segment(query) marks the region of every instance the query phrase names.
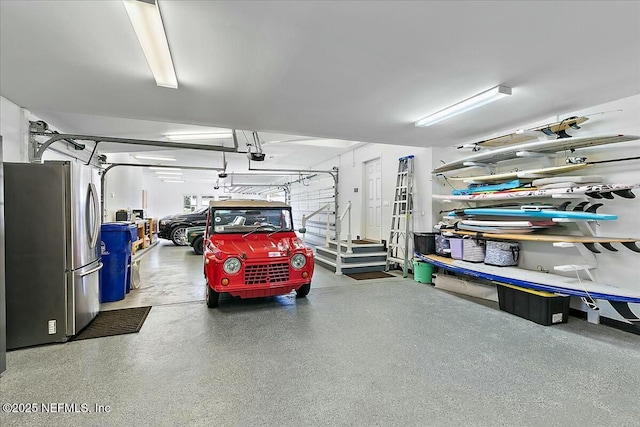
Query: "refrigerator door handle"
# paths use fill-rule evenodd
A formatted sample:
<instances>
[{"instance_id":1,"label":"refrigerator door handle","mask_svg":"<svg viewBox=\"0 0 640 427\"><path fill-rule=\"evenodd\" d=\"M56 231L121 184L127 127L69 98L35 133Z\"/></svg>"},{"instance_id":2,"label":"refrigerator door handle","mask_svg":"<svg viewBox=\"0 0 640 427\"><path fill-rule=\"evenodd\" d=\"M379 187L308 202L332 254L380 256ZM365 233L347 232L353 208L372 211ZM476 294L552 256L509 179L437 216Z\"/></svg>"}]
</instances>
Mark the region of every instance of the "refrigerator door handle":
<instances>
[{"instance_id":1,"label":"refrigerator door handle","mask_svg":"<svg viewBox=\"0 0 640 427\"><path fill-rule=\"evenodd\" d=\"M82 277L89 275L98 271L102 269L104 265L103 264L101 261L97 267L90 270L79 275Z\"/></svg>"},{"instance_id":2,"label":"refrigerator door handle","mask_svg":"<svg viewBox=\"0 0 640 427\"><path fill-rule=\"evenodd\" d=\"M100 207L96 188L94 183L89 183L89 191L93 204L94 209L93 210L93 229L90 235L90 248L94 248L96 247L100 229L100 213L99 215ZM89 209L87 209L87 215L89 215Z\"/></svg>"}]
</instances>

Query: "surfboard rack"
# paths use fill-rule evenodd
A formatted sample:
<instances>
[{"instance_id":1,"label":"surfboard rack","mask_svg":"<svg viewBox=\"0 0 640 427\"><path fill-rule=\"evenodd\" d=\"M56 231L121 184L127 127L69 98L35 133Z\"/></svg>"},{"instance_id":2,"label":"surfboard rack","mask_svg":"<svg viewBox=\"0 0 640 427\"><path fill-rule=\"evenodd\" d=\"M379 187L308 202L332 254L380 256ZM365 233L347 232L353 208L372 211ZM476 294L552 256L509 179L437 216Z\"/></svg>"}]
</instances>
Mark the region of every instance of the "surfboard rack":
<instances>
[{"instance_id":1,"label":"surfboard rack","mask_svg":"<svg viewBox=\"0 0 640 427\"><path fill-rule=\"evenodd\" d=\"M594 282L596 281L593 275L590 270L597 268L597 267L593 265L583 264L582 265L576 264L569 264L565 265L561 265L552 267L555 271L566 272L581 272L581 271L585 272L591 281Z\"/></svg>"},{"instance_id":2,"label":"surfboard rack","mask_svg":"<svg viewBox=\"0 0 640 427\"><path fill-rule=\"evenodd\" d=\"M478 162L468 161L470 162L465 162L462 164L466 167L478 167L483 168L490 174L496 173L495 172L496 163L482 162Z\"/></svg>"},{"instance_id":3,"label":"surfboard rack","mask_svg":"<svg viewBox=\"0 0 640 427\"><path fill-rule=\"evenodd\" d=\"M522 150L524 151L518 151L515 155L519 158L535 158L541 160L545 166L550 167L554 165L554 155L548 153L544 153L532 151Z\"/></svg>"}]
</instances>

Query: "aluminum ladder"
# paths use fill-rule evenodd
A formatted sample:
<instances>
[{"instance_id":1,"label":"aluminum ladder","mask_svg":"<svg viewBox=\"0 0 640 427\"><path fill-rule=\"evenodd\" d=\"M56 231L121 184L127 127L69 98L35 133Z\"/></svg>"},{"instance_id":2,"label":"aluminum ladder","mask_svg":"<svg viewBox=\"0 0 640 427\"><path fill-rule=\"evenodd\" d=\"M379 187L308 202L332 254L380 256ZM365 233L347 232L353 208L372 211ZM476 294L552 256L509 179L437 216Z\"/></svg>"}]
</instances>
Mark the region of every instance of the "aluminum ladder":
<instances>
[{"instance_id":1,"label":"aluminum ladder","mask_svg":"<svg viewBox=\"0 0 640 427\"><path fill-rule=\"evenodd\" d=\"M414 155L399 158L399 161L392 216L390 234L388 244L386 266L386 272L394 265L402 266L403 274L404 278L408 277L409 262L413 255L409 253L410 249L410 243L413 236L413 220L412 216L413 206L413 185L414 163Z\"/></svg>"}]
</instances>

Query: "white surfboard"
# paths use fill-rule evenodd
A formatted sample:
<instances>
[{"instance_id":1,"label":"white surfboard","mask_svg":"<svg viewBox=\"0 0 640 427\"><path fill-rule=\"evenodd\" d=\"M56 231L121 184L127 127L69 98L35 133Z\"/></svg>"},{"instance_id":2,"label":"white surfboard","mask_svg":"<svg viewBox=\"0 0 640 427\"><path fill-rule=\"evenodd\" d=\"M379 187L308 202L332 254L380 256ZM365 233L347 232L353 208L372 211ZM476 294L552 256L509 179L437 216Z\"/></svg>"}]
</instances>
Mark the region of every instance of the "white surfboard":
<instances>
[{"instance_id":1,"label":"white surfboard","mask_svg":"<svg viewBox=\"0 0 640 427\"><path fill-rule=\"evenodd\" d=\"M557 224L552 221L511 221L477 220L466 219L459 222L463 224L478 226L508 227L519 227L546 226L552 226Z\"/></svg>"},{"instance_id":2,"label":"white surfboard","mask_svg":"<svg viewBox=\"0 0 640 427\"><path fill-rule=\"evenodd\" d=\"M533 181L533 186L538 187L566 182L581 183L599 183L603 180L601 176L562 176L560 177L553 177L537 179Z\"/></svg>"},{"instance_id":3,"label":"white surfboard","mask_svg":"<svg viewBox=\"0 0 640 427\"><path fill-rule=\"evenodd\" d=\"M632 135L601 135L603 136L565 138L559 139L533 142L514 145L510 145L493 150L485 151L447 163L438 167L431 172L434 173L442 173L467 167L466 163L492 164L507 160L515 159L519 157L519 153L527 152L544 153L554 153L569 150L629 141L640 139L640 136Z\"/></svg>"},{"instance_id":4,"label":"white surfboard","mask_svg":"<svg viewBox=\"0 0 640 427\"><path fill-rule=\"evenodd\" d=\"M550 177L548 176L557 175L583 169L591 165L587 163L582 163L578 164L574 164L541 168L535 169L516 171L488 175L465 177L448 177L449 180L462 181L466 183L496 183L503 182L515 179L532 179Z\"/></svg>"}]
</instances>

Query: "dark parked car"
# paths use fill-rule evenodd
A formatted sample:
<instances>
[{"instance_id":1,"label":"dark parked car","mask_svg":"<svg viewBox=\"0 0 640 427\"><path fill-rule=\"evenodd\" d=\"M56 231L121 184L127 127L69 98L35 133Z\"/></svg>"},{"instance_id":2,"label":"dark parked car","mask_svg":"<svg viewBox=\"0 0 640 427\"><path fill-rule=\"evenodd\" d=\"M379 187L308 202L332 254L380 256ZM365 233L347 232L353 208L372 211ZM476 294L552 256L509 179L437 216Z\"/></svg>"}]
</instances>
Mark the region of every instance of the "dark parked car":
<instances>
[{"instance_id":1,"label":"dark parked car","mask_svg":"<svg viewBox=\"0 0 640 427\"><path fill-rule=\"evenodd\" d=\"M173 215L166 217L160 219L158 235L161 238L173 241L176 246L186 246L191 244L188 238L187 231L187 227L206 226L208 209L209 208L205 207L190 213ZM224 225L232 223L236 218L236 214L221 214L216 216L214 221L216 225ZM258 212L256 213L247 215L246 219L249 224L268 220Z\"/></svg>"},{"instance_id":2,"label":"dark parked car","mask_svg":"<svg viewBox=\"0 0 640 427\"><path fill-rule=\"evenodd\" d=\"M193 227L187 228L186 232L189 244L197 255L203 255L203 249L204 237L206 226L197 226Z\"/></svg>"},{"instance_id":3,"label":"dark parked car","mask_svg":"<svg viewBox=\"0 0 640 427\"><path fill-rule=\"evenodd\" d=\"M191 213L173 215L166 217L160 219L159 224L158 236L161 238L173 241L174 244L180 246L185 246L189 244L186 232L187 227L200 226L205 226L206 224L208 207L204 207Z\"/></svg>"}]
</instances>

